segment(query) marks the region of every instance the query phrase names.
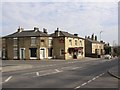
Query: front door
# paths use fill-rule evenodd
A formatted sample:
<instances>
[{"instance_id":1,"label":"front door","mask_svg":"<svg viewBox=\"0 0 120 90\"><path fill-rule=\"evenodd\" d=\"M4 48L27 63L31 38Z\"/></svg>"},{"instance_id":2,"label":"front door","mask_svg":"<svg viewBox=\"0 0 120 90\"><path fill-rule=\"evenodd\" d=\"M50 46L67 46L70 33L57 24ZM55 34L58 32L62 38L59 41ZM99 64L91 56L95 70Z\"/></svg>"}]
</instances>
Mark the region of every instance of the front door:
<instances>
[{"instance_id":1,"label":"front door","mask_svg":"<svg viewBox=\"0 0 120 90\"><path fill-rule=\"evenodd\" d=\"M25 48L20 48L20 59L23 59L21 60L25 59Z\"/></svg>"},{"instance_id":2,"label":"front door","mask_svg":"<svg viewBox=\"0 0 120 90\"><path fill-rule=\"evenodd\" d=\"M40 51L40 59L42 59L46 58L45 52L45 48L41 48Z\"/></svg>"}]
</instances>

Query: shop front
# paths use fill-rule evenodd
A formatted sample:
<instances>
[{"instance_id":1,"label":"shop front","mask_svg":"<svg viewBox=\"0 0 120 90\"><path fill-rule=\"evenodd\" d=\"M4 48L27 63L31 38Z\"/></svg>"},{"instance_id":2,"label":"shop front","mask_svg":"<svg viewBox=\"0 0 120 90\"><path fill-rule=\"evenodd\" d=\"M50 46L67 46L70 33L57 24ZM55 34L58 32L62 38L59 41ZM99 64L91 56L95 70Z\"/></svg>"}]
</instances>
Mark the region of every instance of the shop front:
<instances>
[{"instance_id":1,"label":"shop front","mask_svg":"<svg viewBox=\"0 0 120 90\"><path fill-rule=\"evenodd\" d=\"M72 56L73 59L77 59L83 55L83 47L71 47L73 48L68 48L68 52L70 56Z\"/></svg>"}]
</instances>

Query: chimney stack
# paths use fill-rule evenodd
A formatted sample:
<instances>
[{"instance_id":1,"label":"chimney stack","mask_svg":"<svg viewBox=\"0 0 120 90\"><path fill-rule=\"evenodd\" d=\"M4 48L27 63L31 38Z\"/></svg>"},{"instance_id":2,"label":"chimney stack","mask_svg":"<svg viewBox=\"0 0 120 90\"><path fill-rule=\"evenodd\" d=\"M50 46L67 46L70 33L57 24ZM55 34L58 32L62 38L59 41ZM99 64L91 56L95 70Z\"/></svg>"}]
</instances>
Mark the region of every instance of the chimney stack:
<instances>
[{"instance_id":1,"label":"chimney stack","mask_svg":"<svg viewBox=\"0 0 120 90\"><path fill-rule=\"evenodd\" d=\"M78 34L74 34L74 36L78 36Z\"/></svg>"},{"instance_id":2,"label":"chimney stack","mask_svg":"<svg viewBox=\"0 0 120 90\"><path fill-rule=\"evenodd\" d=\"M60 32L58 27L56 31L55 30L55 35L58 36L60 36Z\"/></svg>"},{"instance_id":3,"label":"chimney stack","mask_svg":"<svg viewBox=\"0 0 120 90\"><path fill-rule=\"evenodd\" d=\"M43 28L43 33L46 33L47 35L47 29Z\"/></svg>"},{"instance_id":4,"label":"chimney stack","mask_svg":"<svg viewBox=\"0 0 120 90\"><path fill-rule=\"evenodd\" d=\"M35 33L37 31L39 31L39 28L35 27L34 28Z\"/></svg>"},{"instance_id":5,"label":"chimney stack","mask_svg":"<svg viewBox=\"0 0 120 90\"><path fill-rule=\"evenodd\" d=\"M92 40L96 40L94 38L94 32L91 37Z\"/></svg>"},{"instance_id":6,"label":"chimney stack","mask_svg":"<svg viewBox=\"0 0 120 90\"><path fill-rule=\"evenodd\" d=\"M25 28L21 28L19 25L18 31L19 33L23 31L24 29Z\"/></svg>"},{"instance_id":7,"label":"chimney stack","mask_svg":"<svg viewBox=\"0 0 120 90\"><path fill-rule=\"evenodd\" d=\"M95 34L95 41L97 41L97 36Z\"/></svg>"},{"instance_id":8,"label":"chimney stack","mask_svg":"<svg viewBox=\"0 0 120 90\"><path fill-rule=\"evenodd\" d=\"M90 36L88 36L88 39L90 39Z\"/></svg>"}]
</instances>

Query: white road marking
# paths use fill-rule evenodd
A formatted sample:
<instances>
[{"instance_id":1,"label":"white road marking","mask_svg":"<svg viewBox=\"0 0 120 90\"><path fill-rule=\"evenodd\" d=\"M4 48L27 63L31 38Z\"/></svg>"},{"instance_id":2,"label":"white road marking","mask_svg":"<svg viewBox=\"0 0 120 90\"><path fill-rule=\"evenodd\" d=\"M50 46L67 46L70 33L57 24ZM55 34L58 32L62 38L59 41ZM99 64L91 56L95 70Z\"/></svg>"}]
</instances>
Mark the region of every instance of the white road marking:
<instances>
[{"instance_id":1,"label":"white road marking","mask_svg":"<svg viewBox=\"0 0 120 90\"><path fill-rule=\"evenodd\" d=\"M60 73L58 72L50 72L52 73L48 73L42 74L38 76L34 76L32 77L37 77L49 75L57 73ZM61 72L62 72L62 71L61 70Z\"/></svg>"},{"instance_id":2,"label":"white road marking","mask_svg":"<svg viewBox=\"0 0 120 90\"><path fill-rule=\"evenodd\" d=\"M96 77L92 79L93 80L97 79L96 78Z\"/></svg>"},{"instance_id":3,"label":"white road marking","mask_svg":"<svg viewBox=\"0 0 120 90\"><path fill-rule=\"evenodd\" d=\"M84 83L80 86L83 86L87 84L88 83Z\"/></svg>"},{"instance_id":4,"label":"white road marking","mask_svg":"<svg viewBox=\"0 0 120 90\"><path fill-rule=\"evenodd\" d=\"M8 82L12 77L13 76L9 76L3 83Z\"/></svg>"},{"instance_id":5,"label":"white road marking","mask_svg":"<svg viewBox=\"0 0 120 90\"><path fill-rule=\"evenodd\" d=\"M74 69L82 68L80 67L75 67L71 69L75 70Z\"/></svg>"},{"instance_id":6,"label":"white road marking","mask_svg":"<svg viewBox=\"0 0 120 90\"><path fill-rule=\"evenodd\" d=\"M76 89L80 88L85 85L93 81L98 78L104 74L106 73L103 73L99 75L86 82L84 83L80 86L75 87L74 89Z\"/></svg>"},{"instance_id":7,"label":"white road marking","mask_svg":"<svg viewBox=\"0 0 120 90\"><path fill-rule=\"evenodd\" d=\"M78 86L74 89L77 89L81 87L82 86Z\"/></svg>"},{"instance_id":8,"label":"white road marking","mask_svg":"<svg viewBox=\"0 0 120 90\"><path fill-rule=\"evenodd\" d=\"M89 80L88 83L92 82L92 80Z\"/></svg>"},{"instance_id":9,"label":"white road marking","mask_svg":"<svg viewBox=\"0 0 120 90\"><path fill-rule=\"evenodd\" d=\"M99 78L101 76L96 76L96 78Z\"/></svg>"},{"instance_id":10,"label":"white road marking","mask_svg":"<svg viewBox=\"0 0 120 90\"><path fill-rule=\"evenodd\" d=\"M36 75L39 76L40 75L39 72L36 72Z\"/></svg>"},{"instance_id":11,"label":"white road marking","mask_svg":"<svg viewBox=\"0 0 120 90\"><path fill-rule=\"evenodd\" d=\"M62 72L60 70L56 69L54 70L57 72Z\"/></svg>"}]
</instances>

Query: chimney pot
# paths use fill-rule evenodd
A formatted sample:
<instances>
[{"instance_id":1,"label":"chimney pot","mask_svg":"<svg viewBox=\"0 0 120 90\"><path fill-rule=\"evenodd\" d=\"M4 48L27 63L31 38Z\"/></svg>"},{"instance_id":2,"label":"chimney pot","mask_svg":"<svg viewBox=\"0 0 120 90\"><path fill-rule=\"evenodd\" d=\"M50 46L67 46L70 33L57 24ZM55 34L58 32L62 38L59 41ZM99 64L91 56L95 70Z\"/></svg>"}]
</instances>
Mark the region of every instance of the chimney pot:
<instances>
[{"instance_id":1,"label":"chimney pot","mask_svg":"<svg viewBox=\"0 0 120 90\"><path fill-rule=\"evenodd\" d=\"M39 28L35 27L34 26L34 31L39 31Z\"/></svg>"},{"instance_id":2,"label":"chimney pot","mask_svg":"<svg viewBox=\"0 0 120 90\"><path fill-rule=\"evenodd\" d=\"M22 32L24 29L25 28L21 28L19 25L18 32Z\"/></svg>"},{"instance_id":3,"label":"chimney pot","mask_svg":"<svg viewBox=\"0 0 120 90\"><path fill-rule=\"evenodd\" d=\"M47 29L43 28L43 32L47 34Z\"/></svg>"},{"instance_id":4,"label":"chimney pot","mask_svg":"<svg viewBox=\"0 0 120 90\"><path fill-rule=\"evenodd\" d=\"M78 36L78 34L74 34L74 36Z\"/></svg>"},{"instance_id":5,"label":"chimney pot","mask_svg":"<svg viewBox=\"0 0 120 90\"><path fill-rule=\"evenodd\" d=\"M97 36L95 36L95 41L97 41Z\"/></svg>"}]
</instances>

